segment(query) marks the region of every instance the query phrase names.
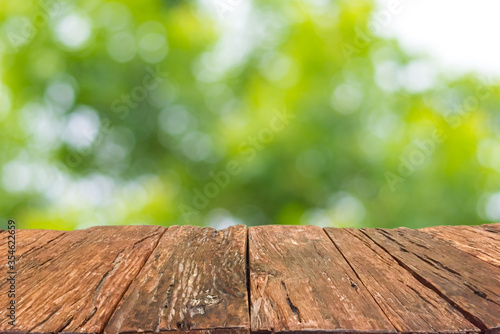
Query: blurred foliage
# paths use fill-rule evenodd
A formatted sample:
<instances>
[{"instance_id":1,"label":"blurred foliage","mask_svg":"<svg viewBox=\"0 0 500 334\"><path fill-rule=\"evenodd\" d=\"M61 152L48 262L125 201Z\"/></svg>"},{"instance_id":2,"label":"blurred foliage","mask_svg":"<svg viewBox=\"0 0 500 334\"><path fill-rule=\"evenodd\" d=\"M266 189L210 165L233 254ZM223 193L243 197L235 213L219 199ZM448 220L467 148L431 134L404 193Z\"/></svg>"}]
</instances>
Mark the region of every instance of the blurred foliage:
<instances>
[{"instance_id":1,"label":"blurred foliage","mask_svg":"<svg viewBox=\"0 0 500 334\"><path fill-rule=\"evenodd\" d=\"M497 111L500 101L496 83L491 78L475 75L449 76L424 55L406 55L395 41L377 37L377 14L388 10L366 1L264 1L230 0L170 1L39 0L0 2L0 215L2 227L12 217L20 228L73 229L97 225L126 224L196 224L222 227L232 224L313 224L340 227L420 227L442 224L476 224L500 220L500 117Z\"/></svg>"}]
</instances>

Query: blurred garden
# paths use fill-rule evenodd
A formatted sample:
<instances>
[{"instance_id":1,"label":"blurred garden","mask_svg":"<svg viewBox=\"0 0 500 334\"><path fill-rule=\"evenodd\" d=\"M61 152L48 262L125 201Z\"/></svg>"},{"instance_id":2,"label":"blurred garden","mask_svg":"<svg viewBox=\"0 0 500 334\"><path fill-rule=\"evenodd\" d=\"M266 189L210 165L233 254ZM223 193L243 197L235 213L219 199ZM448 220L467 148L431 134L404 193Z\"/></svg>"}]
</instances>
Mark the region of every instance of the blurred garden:
<instances>
[{"instance_id":1,"label":"blurred garden","mask_svg":"<svg viewBox=\"0 0 500 334\"><path fill-rule=\"evenodd\" d=\"M405 10L405 0L394 0L384 7L370 1L322 0L263 1L259 0L117 0L39 0L31 1L2 1L0 7L0 226L5 229L8 219L16 219L17 227L69 230L97 225L132 224L177 225L190 224L221 228L235 224L310 224L335 227L422 227L436 225L465 225L500 221L500 95L495 77L473 73L454 75L446 72L424 53L410 54L403 50L397 40L380 37L379 30L393 17Z\"/></svg>"}]
</instances>

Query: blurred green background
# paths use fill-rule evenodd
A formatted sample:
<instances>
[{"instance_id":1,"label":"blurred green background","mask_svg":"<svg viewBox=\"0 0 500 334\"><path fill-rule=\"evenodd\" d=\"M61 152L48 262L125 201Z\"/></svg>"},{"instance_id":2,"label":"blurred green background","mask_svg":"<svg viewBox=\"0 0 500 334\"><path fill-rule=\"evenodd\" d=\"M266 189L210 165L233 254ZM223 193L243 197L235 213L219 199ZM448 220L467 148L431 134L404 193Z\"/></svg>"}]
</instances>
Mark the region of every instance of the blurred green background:
<instances>
[{"instance_id":1,"label":"blurred green background","mask_svg":"<svg viewBox=\"0 0 500 334\"><path fill-rule=\"evenodd\" d=\"M382 10L389 14L375 19L376 5L369 1L294 0L290 1L233 0L165 1L44 0L0 2L0 227L5 228L8 219L15 219L19 228L72 229L115 224L196 224L221 228L234 224L309 224L338 227L422 227L434 225L478 224L500 220L500 97L497 85L491 77L476 74L448 76L425 55L406 55L396 41L378 37L377 31L389 15L398 15L403 3Z\"/></svg>"}]
</instances>

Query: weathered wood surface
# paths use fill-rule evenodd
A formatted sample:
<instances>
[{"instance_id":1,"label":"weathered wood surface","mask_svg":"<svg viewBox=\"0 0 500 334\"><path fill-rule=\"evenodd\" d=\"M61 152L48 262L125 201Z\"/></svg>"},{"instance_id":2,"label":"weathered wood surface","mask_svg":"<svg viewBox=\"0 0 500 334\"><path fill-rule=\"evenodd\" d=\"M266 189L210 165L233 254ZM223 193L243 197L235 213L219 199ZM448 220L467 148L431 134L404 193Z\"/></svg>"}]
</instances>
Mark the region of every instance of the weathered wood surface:
<instances>
[{"instance_id":1,"label":"weathered wood surface","mask_svg":"<svg viewBox=\"0 0 500 334\"><path fill-rule=\"evenodd\" d=\"M236 332L248 332L249 324L246 265L246 226L238 225L219 231L208 227L180 226L170 227L160 241L158 246L122 300L105 331L109 334L120 333L152 332L180 330L186 331L201 330L212 332L232 330Z\"/></svg>"},{"instance_id":2,"label":"weathered wood surface","mask_svg":"<svg viewBox=\"0 0 500 334\"><path fill-rule=\"evenodd\" d=\"M9 301L7 294L7 232L0 230L0 246L5 260L0 264L0 333L82 333L119 334L176 332L186 334L305 333L475 333L500 334L500 223L478 226L443 226L414 230L405 228L393 229L339 229L308 226L264 226L247 228L240 225L221 230L188 226L159 227L155 226L111 226L72 231L16 230L16 326L9 326L5 311Z\"/></svg>"},{"instance_id":3,"label":"weathered wood surface","mask_svg":"<svg viewBox=\"0 0 500 334\"><path fill-rule=\"evenodd\" d=\"M500 269L452 246L448 242L434 238L424 232L405 228L391 229L363 229L362 231L395 258L399 264L408 270L424 284L438 293L455 307L470 321L483 330L494 330L500 328Z\"/></svg>"},{"instance_id":4,"label":"weathered wood surface","mask_svg":"<svg viewBox=\"0 0 500 334\"><path fill-rule=\"evenodd\" d=\"M353 330L367 332L379 331L392 332L396 330L364 286L322 229L314 226L275 226L249 227L249 255L251 314L252 331L273 331L278 332L308 330L338 331Z\"/></svg>"},{"instance_id":5,"label":"weathered wood surface","mask_svg":"<svg viewBox=\"0 0 500 334\"><path fill-rule=\"evenodd\" d=\"M40 236L36 243L38 231L18 230L16 234L16 242L21 253L16 264L17 271L16 290L17 317L15 329L11 328L6 317L0 318L0 332L66 333L100 333L128 286L135 277L166 228L150 226L123 226L118 229L114 227L97 227L69 232L58 232L50 231ZM2 311L9 301L5 292L0 297ZM6 291L7 282L3 278L0 282L0 291ZM7 268L3 265L0 275L7 278Z\"/></svg>"},{"instance_id":6,"label":"weathered wood surface","mask_svg":"<svg viewBox=\"0 0 500 334\"><path fill-rule=\"evenodd\" d=\"M61 231L51 230L40 230L35 229L31 230L16 230L15 236L16 246L16 255L19 259L34 251L36 251L50 243L54 241L58 238L62 236L65 232ZM6 235L10 233L6 233L0 240L0 248L5 249L8 240Z\"/></svg>"},{"instance_id":7,"label":"weathered wood surface","mask_svg":"<svg viewBox=\"0 0 500 334\"><path fill-rule=\"evenodd\" d=\"M361 231L353 229L341 229L325 228L327 233L356 273L362 283L368 290L395 327L401 332L446 332L452 331L458 333L479 331L479 329L468 321L452 306L435 292L424 286L409 272L398 264L390 255L377 245Z\"/></svg>"},{"instance_id":8,"label":"weathered wood surface","mask_svg":"<svg viewBox=\"0 0 500 334\"><path fill-rule=\"evenodd\" d=\"M447 241L457 248L487 262L500 267L500 234L490 232L486 229L475 226L442 226L438 227L429 227L420 230L431 235L434 237Z\"/></svg>"},{"instance_id":9,"label":"weathered wood surface","mask_svg":"<svg viewBox=\"0 0 500 334\"><path fill-rule=\"evenodd\" d=\"M489 232L497 234L500 234L500 223L496 223L498 224L487 224L478 226L478 227L483 229Z\"/></svg>"}]
</instances>

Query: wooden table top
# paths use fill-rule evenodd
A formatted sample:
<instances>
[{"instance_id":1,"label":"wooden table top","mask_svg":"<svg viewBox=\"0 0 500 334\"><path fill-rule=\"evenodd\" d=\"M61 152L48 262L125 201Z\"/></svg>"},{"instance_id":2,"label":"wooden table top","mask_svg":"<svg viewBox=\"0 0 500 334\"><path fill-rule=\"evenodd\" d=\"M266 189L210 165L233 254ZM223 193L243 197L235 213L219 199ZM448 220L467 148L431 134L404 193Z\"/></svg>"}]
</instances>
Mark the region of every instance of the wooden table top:
<instances>
[{"instance_id":1,"label":"wooden table top","mask_svg":"<svg viewBox=\"0 0 500 334\"><path fill-rule=\"evenodd\" d=\"M15 230L15 298L7 294L11 284L7 259L9 231L0 230L0 240L3 262L0 268L0 333L157 333L170 331L194 334L229 333L399 333L500 333L500 223L477 226L440 226L415 230L406 228L380 229L322 228L314 226L290 226L276 225L249 227L239 225L220 230L190 226L104 226L72 231L37 230ZM7 306L15 299L15 325L11 325Z\"/></svg>"}]
</instances>

